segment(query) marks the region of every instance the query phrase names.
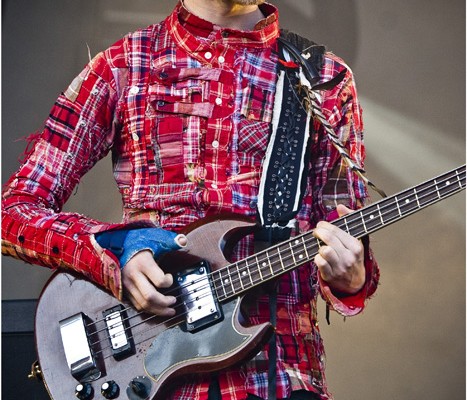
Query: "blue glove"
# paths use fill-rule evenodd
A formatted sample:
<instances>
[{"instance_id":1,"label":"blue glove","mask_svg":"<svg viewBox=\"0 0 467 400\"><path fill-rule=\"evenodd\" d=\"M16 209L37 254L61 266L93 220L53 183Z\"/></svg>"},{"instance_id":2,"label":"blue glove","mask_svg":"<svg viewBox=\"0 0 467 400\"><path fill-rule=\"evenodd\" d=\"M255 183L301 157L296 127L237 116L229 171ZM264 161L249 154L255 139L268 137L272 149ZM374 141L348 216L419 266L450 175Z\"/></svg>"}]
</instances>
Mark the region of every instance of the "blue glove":
<instances>
[{"instance_id":1,"label":"blue glove","mask_svg":"<svg viewBox=\"0 0 467 400\"><path fill-rule=\"evenodd\" d=\"M96 240L102 247L110 250L119 258L121 269L125 266L133 256L142 251L147 250L152 252L154 259L156 259L163 254L170 251L179 249L183 247L178 242L180 235L174 232L168 231L161 228L141 228L139 229L112 231L103 232L96 235Z\"/></svg>"}]
</instances>

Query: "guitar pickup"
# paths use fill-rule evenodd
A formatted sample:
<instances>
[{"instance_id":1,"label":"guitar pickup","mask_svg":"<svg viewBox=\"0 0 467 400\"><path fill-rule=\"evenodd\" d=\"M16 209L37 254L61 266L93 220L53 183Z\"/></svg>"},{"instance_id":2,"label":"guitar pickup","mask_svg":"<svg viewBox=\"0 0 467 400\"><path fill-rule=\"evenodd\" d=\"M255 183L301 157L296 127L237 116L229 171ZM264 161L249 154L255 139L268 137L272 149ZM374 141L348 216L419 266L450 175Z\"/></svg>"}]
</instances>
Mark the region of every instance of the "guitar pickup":
<instances>
[{"instance_id":1,"label":"guitar pickup","mask_svg":"<svg viewBox=\"0 0 467 400\"><path fill-rule=\"evenodd\" d=\"M176 278L186 317L186 329L190 332L194 332L214 323L222 320L223 316L222 310L214 294L213 289L209 275L210 271L209 265L206 261L202 261L193 267L184 271L177 273Z\"/></svg>"},{"instance_id":2,"label":"guitar pickup","mask_svg":"<svg viewBox=\"0 0 467 400\"><path fill-rule=\"evenodd\" d=\"M121 360L135 353L135 347L128 321L128 317L123 305L118 305L114 307L103 311L103 316L105 321L107 332L111 345L113 357L117 360Z\"/></svg>"},{"instance_id":3,"label":"guitar pickup","mask_svg":"<svg viewBox=\"0 0 467 400\"><path fill-rule=\"evenodd\" d=\"M98 379L101 375L101 371L98 369L97 364L92 352L89 339L92 335L92 332L88 332L88 327L93 324L86 323L87 317L82 313L78 313L59 322L61 337L66 359L72 376L80 382L85 382Z\"/></svg>"}]
</instances>

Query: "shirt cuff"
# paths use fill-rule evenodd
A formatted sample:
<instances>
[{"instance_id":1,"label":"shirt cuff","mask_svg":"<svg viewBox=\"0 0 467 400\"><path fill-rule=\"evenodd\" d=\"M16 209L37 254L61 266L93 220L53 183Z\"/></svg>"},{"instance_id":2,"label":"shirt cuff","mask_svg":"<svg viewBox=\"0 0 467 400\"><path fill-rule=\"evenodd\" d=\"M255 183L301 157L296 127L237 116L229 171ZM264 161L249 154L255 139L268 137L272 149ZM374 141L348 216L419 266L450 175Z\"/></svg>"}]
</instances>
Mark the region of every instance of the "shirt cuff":
<instances>
[{"instance_id":1,"label":"shirt cuff","mask_svg":"<svg viewBox=\"0 0 467 400\"><path fill-rule=\"evenodd\" d=\"M366 300L375 292L379 279L379 269L374 259L373 254L369 245L370 241L368 235L362 239L364 247L364 261L366 273L366 277L364 285L357 293L349 295L345 295L334 293L331 289L328 283L324 281L318 272L318 280L322 296L329 306L332 309L344 316L353 316L358 314L364 309Z\"/></svg>"}]
</instances>

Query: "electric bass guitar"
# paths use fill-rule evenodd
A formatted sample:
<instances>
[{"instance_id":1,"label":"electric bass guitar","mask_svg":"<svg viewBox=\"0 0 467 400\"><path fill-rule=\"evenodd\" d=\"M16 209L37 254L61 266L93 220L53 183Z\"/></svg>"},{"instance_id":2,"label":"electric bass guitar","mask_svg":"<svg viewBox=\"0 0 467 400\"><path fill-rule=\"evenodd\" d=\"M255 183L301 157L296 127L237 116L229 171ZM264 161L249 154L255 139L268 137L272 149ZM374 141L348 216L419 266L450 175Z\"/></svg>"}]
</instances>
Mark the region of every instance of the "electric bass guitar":
<instances>
[{"instance_id":1,"label":"electric bass guitar","mask_svg":"<svg viewBox=\"0 0 467 400\"><path fill-rule=\"evenodd\" d=\"M127 302L120 302L108 293L82 277L69 273L60 272L53 275L43 290L37 306L35 326L36 342L42 378L52 399L58 400L83 399L163 399L166 391L173 383L181 383L195 374L208 374L251 359L267 341L273 330L269 323L252 326L243 323L241 304L247 292L312 260L318 252L320 242L309 232L295 237L234 263L227 261L226 255L239 238L254 229L254 224L245 220L219 217L190 225L186 232L189 245L162 258L159 263L167 271L173 273L175 285L171 289L178 299L176 306L177 313L174 317L164 318L138 312ZM359 239L466 188L465 165L430 180L374 203L340 218L332 223Z\"/></svg>"}]
</instances>

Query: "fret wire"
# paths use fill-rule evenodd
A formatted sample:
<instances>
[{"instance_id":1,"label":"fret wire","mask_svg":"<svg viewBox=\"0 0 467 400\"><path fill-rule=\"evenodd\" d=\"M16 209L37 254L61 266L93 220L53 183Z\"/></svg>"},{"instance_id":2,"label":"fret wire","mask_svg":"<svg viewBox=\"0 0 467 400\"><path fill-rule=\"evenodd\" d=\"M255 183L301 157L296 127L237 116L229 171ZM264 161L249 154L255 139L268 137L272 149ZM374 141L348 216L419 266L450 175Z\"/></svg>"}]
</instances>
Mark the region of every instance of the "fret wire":
<instances>
[{"instance_id":1,"label":"fret wire","mask_svg":"<svg viewBox=\"0 0 467 400\"><path fill-rule=\"evenodd\" d=\"M304 238L302 235L302 241L304 250L306 254L306 258L308 259L310 258L307 250L307 246L305 244Z\"/></svg>"},{"instance_id":2,"label":"fret wire","mask_svg":"<svg viewBox=\"0 0 467 400\"><path fill-rule=\"evenodd\" d=\"M396 204L399 215L399 216L403 216L402 215L399 204L399 200L398 200L397 196L394 197Z\"/></svg>"},{"instance_id":3,"label":"fret wire","mask_svg":"<svg viewBox=\"0 0 467 400\"><path fill-rule=\"evenodd\" d=\"M368 232L365 224L365 220L364 220L362 211L360 211L360 214L359 212L362 221L363 227L363 229L366 231L364 232Z\"/></svg>"},{"instance_id":4,"label":"fret wire","mask_svg":"<svg viewBox=\"0 0 467 400\"><path fill-rule=\"evenodd\" d=\"M291 254L293 259L293 261L295 265L297 264L295 258L293 251L293 246L292 248L291 242L289 242L289 246L291 250Z\"/></svg>"},{"instance_id":5,"label":"fret wire","mask_svg":"<svg viewBox=\"0 0 467 400\"><path fill-rule=\"evenodd\" d=\"M236 265L237 275L238 273L239 280L242 290L244 290L244 286L242 280L242 278L240 274L239 267L238 263L234 264Z\"/></svg>"},{"instance_id":6,"label":"fret wire","mask_svg":"<svg viewBox=\"0 0 467 400\"><path fill-rule=\"evenodd\" d=\"M420 208L421 207L418 196L416 189L414 188L413 192L414 190L414 192L418 207Z\"/></svg>"},{"instance_id":7,"label":"fret wire","mask_svg":"<svg viewBox=\"0 0 467 400\"><path fill-rule=\"evenodd\" d=\"M275 274L272 267L271 262L268 251L269 250L265 250L265 254L268 261L267 260L271 273L271 275L274 276Z\"/></svg>"},{"instance_id":8,"label":"fret wire","mask_svg":"<svg viewBox=\"0 0 467 400\"><path fill-rule=\"evenodd\" d=\"M227 299L230 295L230 293L228 288L227 287L227 286L230 281L230 279L226 278L226 273L229 274L227 267L219 270L221 279L221 282L223 286L226 297Z\"/></svg>"},{"instance_id":9,"label":"fret wire","mask_svg":"<svg viewBox=\"0 0 467 400\"><path fill-rule=\"evenodd\" d=\"M261 269L260 264L258 260L258 256L256 255L255 254L256 263L259 273L261 280L262 281L264 281Z\"/></svg>"},{"instance_id":10,"label":"fret wire","mask_svg":"<svg viewBox=\"0 0 467 400\"><path fill-rule=\"evenodd\" d=\"M382 225L386 224L385 223L383 217L381 213L381 209L379 204L377 204L377 206L379 217L381 221Z\"/></svg>"},{"instance_id":11,"label":"fret wire","mask_svg":"<svg viewBox=\"0 0 467 400\"><path fill-rule=\"evenodd\" d=\"M441 195L439 191L438 185L436 181L436 179L434 179L435 186L438 198L441 199Z\"/></svg>"},{"instance_id":12,"label":"fret wire","mask_svg":"<svg viewBox=\"0 0 467 400\"><path fill-rule=\"evenodd\" d=\"M230 268L227 268L228 278L228 282L229 280L231 287L232 285L232 291L235 295L236 292L235 287L234 288L232 277L230 272Z\"/></svg>"},{"instance_id":13,"label":"fret wire","mask_svg":"<svg viewBox=\"0 0 467 400\"><path fill-rule=\"evenodd\" d=\"M278 245L277 250L277 252L281 266L281 268L284 272L285 271L285 267L283 261L280 250L279 251L280 247Z\"/></svg>"},{"instance_id":14,"label":"fret wire","mask_svg":"<svg viewBox=\"0 0 467 400\"><path fill-rule=\"evenodd\" d=\"M250 268L248 263L247 258L245 261L247 269L251 284L253 286L254 284L251 274Z\"/></svg>"},{"instance_id":15,"label":"fret wire","mask_svg":"<svg viewBox=\"0 0 467 400\"><path fill-rule=\"evenodd\" d=\"M222 277L222 272L221 274L222 269L219 270L215 272L219 273L218 274L220 279L219 279L222 289L224 293L224 297L227 298L227 294L225 288L224 284L223 286Z\"/></svg>"}]
</instances>

